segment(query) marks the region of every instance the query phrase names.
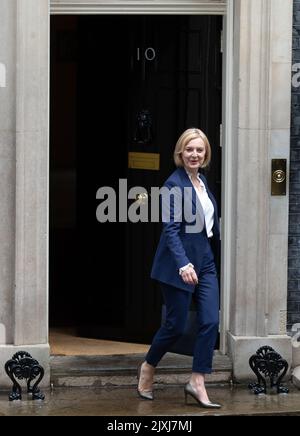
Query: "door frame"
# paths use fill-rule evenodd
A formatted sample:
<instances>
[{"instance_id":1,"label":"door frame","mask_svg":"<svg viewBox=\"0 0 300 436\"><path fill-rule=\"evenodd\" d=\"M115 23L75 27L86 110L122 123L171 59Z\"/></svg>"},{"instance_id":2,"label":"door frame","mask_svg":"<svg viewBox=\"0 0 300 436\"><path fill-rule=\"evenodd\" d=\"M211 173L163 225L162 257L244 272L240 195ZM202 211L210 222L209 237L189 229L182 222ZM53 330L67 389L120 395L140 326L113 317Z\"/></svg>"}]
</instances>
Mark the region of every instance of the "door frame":
<instances>
[{"instance_id":1,"label":"door frame","mask_svg":"<svg viewBox=\"0 0 300 436\"><path fill-rule=\"evenodd\" d=\"M155 0L155 2L148 0L140 0L138 1L128 0L50 0L50 14L78 14L82 15L101 14L117 15L126 14L131 15L136 14L140 15L144 14L191 15L195 14L210 15L225 15L227 12L227 6L228 0L176 0L172 2L169 0Z\"/></svg>"},{"instance_id":2,"label":"door frame","mask_svg":"<svg viewBox=\"0 0 300 436\"><path fill-rule=\"evenodd\" d=\"M221 293L220 316L220 353L227 354L227 333L229 329L230 305L230 293L232 278L232 249L233 249L231 224L233 220L233 184L234 164L232 120L233 116L232 109L233 89L232 85L233 73L233 25L234 9L233 0L212 0L208 1L200 0L182 0L174 2L159 0L153 2L141 0L137 3L129 0L124 1L92 0L87 1L81 0L50 0L50 15L59 15L75 14L80 15L114 15L131 15L135 14L140 15L150 14L167 15L223 15L223 61L222 72L223 76L222 83L222 133L221 137L222 157L222 164L221 233L222 245L221 268Z\"/></svg>"}]
</instances>

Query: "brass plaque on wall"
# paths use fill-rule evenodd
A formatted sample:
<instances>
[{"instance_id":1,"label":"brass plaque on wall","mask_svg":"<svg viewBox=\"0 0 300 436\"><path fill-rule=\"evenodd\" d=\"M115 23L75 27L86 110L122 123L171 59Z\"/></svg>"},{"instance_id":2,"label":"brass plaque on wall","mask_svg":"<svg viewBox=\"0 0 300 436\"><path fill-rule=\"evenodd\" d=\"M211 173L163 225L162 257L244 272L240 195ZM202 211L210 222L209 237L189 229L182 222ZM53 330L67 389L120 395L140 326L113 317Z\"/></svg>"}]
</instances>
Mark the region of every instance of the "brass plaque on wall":
<instances>
[{"instance_id":1,"label":"brass plaque on wall","mask_svg":"<svg viewBox=\"0 0 300 436\"><path fill-rule=\"evenodd\" d=\"M274 196L282 196L286 195L286 180L287 160L285 159L272 159L271 184L271 194Z\"/></svg>"},{"instance_id":2,"label":"brass plaque on wall","mask_svg":"<svg viewBox=\"0 0 300 436\"><path fill-rule=\"evenodd\" d=\"M133 152L129 152L128 155L128 168L135 169L155 170L159 170L160 166L160 154L158 153L149 153Z\"/></svg>"}]
</instances>

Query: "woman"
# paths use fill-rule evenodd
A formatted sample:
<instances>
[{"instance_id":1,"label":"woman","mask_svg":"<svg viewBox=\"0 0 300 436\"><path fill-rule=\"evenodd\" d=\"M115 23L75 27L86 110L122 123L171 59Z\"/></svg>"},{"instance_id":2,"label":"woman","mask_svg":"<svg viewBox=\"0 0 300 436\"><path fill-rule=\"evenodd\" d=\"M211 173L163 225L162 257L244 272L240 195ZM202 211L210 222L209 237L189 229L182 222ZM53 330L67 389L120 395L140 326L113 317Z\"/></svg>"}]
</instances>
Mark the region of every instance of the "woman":
<instances>
[{"instance_id":1,"label":"woman","mask_svg":"<svg viewBox=\"0 0 300 436\"><path fill-rule=\"evenodd\" d=\"M199 169L209 165L211 157L211 150L209 142L205 134L199 129L193 128L185 131L178 140L174 152L174 160L177 168L165 182L163 190L173 192L173 196L162 195L163 225L163 230L154 260L151 277L160 282L163 296L166 306L166 321L156 334L144 361L139 369L138 393L143 399L153 400L153 392L152 388L155 368L163 356L183 333L186 322L192 296L195 301L197 310L198 332L194 350L192 374L184 390L186 403L188 395L193 397L201 407L220 409L221 405L210 401L205 386L205 374L211 373L214 348L218 332L219 296L218 283L212 245L219 246L219 231L216 201L208 189L207 182L204 176L199 174Z\"/></svg>"}]
</instances>

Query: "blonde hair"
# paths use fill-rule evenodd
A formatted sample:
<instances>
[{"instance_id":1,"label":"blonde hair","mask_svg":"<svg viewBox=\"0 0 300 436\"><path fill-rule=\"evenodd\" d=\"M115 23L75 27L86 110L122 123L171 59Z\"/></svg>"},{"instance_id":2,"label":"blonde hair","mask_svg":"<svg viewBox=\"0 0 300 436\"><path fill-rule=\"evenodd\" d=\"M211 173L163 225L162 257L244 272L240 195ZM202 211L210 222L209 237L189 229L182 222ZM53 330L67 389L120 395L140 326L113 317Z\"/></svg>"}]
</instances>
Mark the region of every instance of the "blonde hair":
<instances>
[{"instance_id":1,"label":"blonde hair","mask_svg":"<svg viewBox=\"0 0 300 436\"><path fill-rule=\"evenodd\" d=\"M175 147L174 154L174 162L177 167L183 167L182 153L189 142L194 139L199 138L203 140L205 147L205 158L201 168L207 167L211 160L211 147L207 137L200 129L194 128L189 128L182 133L177 142Z\"/></svg>"}]
</instances>

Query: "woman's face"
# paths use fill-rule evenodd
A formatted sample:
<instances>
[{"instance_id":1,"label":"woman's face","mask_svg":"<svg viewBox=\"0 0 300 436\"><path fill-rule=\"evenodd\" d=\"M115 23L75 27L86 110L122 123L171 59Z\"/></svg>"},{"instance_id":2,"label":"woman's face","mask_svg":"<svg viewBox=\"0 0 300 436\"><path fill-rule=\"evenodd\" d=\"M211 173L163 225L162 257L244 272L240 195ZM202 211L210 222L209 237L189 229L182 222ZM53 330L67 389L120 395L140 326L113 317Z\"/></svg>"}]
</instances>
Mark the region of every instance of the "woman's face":
<instances>
[{"instance_id":1,"label":"woman's face","mask_svg":"<svg viewBox=\"0 0 300 436\"><path fill-rule=\"evenodd\" d=\"M202 165L205 159L206 152L205 143L200 137L193 139L186 144L185 148L182 153L182 158L184 166L186 170L192 172L198 170Z\"/></svg>"}]
</instances>

